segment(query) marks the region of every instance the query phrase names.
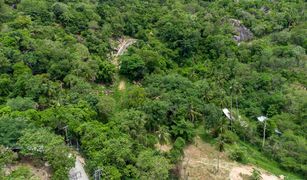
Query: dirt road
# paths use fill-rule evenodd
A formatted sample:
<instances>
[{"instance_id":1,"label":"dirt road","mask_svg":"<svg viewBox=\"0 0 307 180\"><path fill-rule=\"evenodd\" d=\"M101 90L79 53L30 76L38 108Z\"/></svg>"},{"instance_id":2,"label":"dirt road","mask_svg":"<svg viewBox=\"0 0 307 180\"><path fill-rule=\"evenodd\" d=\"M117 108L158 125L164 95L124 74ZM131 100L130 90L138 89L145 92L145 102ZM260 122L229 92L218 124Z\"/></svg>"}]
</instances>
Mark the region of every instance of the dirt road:
<instances>
[{"instance_id":1,"label":"dirt road","mask_svg":"<svg viewBox=\"0 0 307 180\"><path fill-rule=\"evenodd\" d=\"M117 57L123 55L123 54L127 49L128 47L136 42L136 39L123 39L121 43L119 45L117 49L118 49L117 54L116 52L115 57Z\"/></svg>"},{"instance_id":2,"label":"dirt road","mask_svg":"<svg viewBox=\"0 0 307 180\"><path fill-rule=\"evenodd\" d=\"M84 159L82 157L78 156L77 155L75 163L75 167L70 170L69 175L69 179L72 180L89 180L89 179L85 171L84 166Z\"/></svg>"},{"instance_id":3,"label":"dirt road","mask_svg":"<svg viewBox=\"0 0 307 180\"><path fill-rule=\"evenodd\" d=\"M121 38L119 41L119 45L118 45L116 54L113 56L112 63L115 65L116 69L120 69L120 65L118 61L118 57L124 54L124 53L128 48L128 47L132 45L137 41L136 39L128 38ZM126 86L126 82L122 79L118 78L118 88L120 91L125 90Z\"/></svg>"},{"instance_id":4,"label":"dirt road","mask_svg":"<svg viewBox=\"0 0 307 180\"><path fill-rule=\"evenodd\" d=\"M117 67L115 68L119 69L119 66L118 57L124 54L124 53L127 49L130 46L136 42L136 39L128 38L127 39L123 38L122 39L118 41L120 42L117 48L116 47L117 51L113 58L112 63Z\"/></svg>"}]
</instances>

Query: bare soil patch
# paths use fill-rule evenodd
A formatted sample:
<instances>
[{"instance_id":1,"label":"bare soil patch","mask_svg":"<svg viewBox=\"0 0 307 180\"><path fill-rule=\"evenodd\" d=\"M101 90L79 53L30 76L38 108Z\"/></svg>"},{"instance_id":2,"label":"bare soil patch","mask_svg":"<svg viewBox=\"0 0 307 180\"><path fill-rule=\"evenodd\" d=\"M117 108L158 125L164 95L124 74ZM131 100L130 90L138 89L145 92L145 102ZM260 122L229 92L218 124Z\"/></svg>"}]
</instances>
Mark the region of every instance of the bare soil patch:
<instances>
[{"instance_id":1,"label":"bare soil patch","mask_svg":"<svg viewBox=\"0 0 307 180\"><path fill-rule=\"evenodd\" d=\"M234 180L244 180L248 177L252 175L253 169L254 168L258 169L261 172L263 180L278 180L282 179L263 170L251 165L243 165L231 160L227 157L226 153L220 153L211 145L202 141L199 137L197 137L194 144L189 145L184 151L184 156L182 162L178 166L179 171L180 179L199 180L223 180L227 179ZM218 164L219 160L219 169L217 172Z\"/></svg>"},{"instance_id":2,"label":"bare soil patch","mask_svg":"<svg viewBox=\"0 0 307 180\"><path fill-rule=\"evenodd\" d=\"M121 91L126 89L126 84L124 80L121 80L119 83L118 89Z\"/></svg>"},{"instance_id":3,"label":"bare soil patch","mask_svg":"<svg viewBox=\"0 0 307 180\"><path fill-rule=\"evenodd\" d=\"M169 152L172 148L172 146L168 144L162 144L158 143L156 144L155 145L156 149L162 152Z\"/></svg>"},{"instance_id":4,"label":"bare soil patch","mask_svg":"<svg viewBox=\"0 0 307 180\"><path fill-rule=\"evenodd\" d=\"M51 178L51 170L47 163L43 164L39 164L30 159L24 158L18 162L18 163L7 166L4 170L5 174L9 174L21 167L25 167L29 168L32 174L34 179L46 180L50 180Z\"/></svg>"}]
</instances>

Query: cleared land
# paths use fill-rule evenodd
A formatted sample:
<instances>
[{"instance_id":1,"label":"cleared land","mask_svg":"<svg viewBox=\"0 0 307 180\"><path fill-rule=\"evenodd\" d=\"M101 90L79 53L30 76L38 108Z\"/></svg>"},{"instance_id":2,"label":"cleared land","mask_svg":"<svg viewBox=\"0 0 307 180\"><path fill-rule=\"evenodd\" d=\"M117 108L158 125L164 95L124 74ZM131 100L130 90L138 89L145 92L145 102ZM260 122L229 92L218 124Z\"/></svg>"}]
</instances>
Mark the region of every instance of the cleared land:
<instances>
[{"instance_id":1,"label":"cleared land","mask_svg":"<svg viewBox=\"0 0 307 180\"><path fill-rule=\"evenodd\" d=\"M184 157L182 162L179 166L180 174L181 179L198 180L208 180L206 179L223 180L227 179L234 180L243 180L247 178L252 175L253 168L257 169L261 172L262 180L279 180L284 178L278 177L266 171L256 167L252 165L243 165L236 162L232 161L227 157L226 153L220 153L213 147L208 143L203 142L199 137L197 137L194 144L192 144L185 148L184 153ZM217 172L218 160L219 155L219 169Z\"/></svg>"}]
</instances>

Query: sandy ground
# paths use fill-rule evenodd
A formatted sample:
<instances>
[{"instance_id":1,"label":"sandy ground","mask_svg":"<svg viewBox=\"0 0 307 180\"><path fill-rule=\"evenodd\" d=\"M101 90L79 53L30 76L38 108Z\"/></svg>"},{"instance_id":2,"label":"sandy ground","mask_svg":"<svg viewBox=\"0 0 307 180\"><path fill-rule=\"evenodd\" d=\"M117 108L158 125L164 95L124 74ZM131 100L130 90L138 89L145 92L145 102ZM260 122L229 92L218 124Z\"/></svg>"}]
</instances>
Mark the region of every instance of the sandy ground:
<instances>
[{"instance_id":1,"label":"sandy ground","mask_svg":"<svg viewBox=\"0 0 307 180\"><path fill-rule=\"evenodd\" d=\"M233 167L229 175L229 179L232 180L244 180L241 175L241 174L249 176L251 176L253 171L254 166L250 166L246 165L247 166L241 166ZM261 171L260 169L261 173L262 180L279 180L282 178L277 177L262 170Z\"/></svg>"},{"instance_id":2,"label":"sandy ground","mask_svg":"<svg viewBox=\"0 0 307 180\"><path fill-rule=\"evenodd\" d=\"M155 148L160 151L163 152L169 152L172 148L172 146L167 144L163 144L157 143L156 145L155 143Z\"/></svg>"},{"instance_id":3,"label":"sandy ground","mask_svg":"<svg viewBox=\"0 0 307 180\"><path fill-rule=\"evenodd\" d=\"M75 167L70 170L69 175L69 179L72 180L89 180L89 179L86 173L84 168L85 162L83 158L79 156L77 156L76 159L75 163Z\"/></svg>"},{"instance_id":4,"label":"sandy ground","mask_svg":"<svg viewBox=\"0 0 307 180\"><path fill-rule=\"evenodd\" d=\"M209 144L204 142L198 137L197 137L194 144L188 146L184 151L184 157L179 167L179 172L181 179L198 180L226 180L224 179L233 180L244 180L248 177L252 175L253 168L258 169L261 173L263 180L278 180L282 179L271 174L265 171L255 167L251 165L243 165L228 159L225 153L220 153L213 147ZM219 160L219 169L217 172L218 162Z\"/></svg>"},{"instance_id":5,"label":"sandy ground","mask_svg":"<svg viewBox=\"0 0 307 180\"><path fill-rule=\"evenodd\" d=\"M118 88L120 91L125 90L126 86L126 84L124 80L121 80L119 83Z\"/></svg>"},{"instance_id":6,"label":"sandy ground","mask_svg":"<svg viewBox=\"0 0 307 180\"><path fill-rule=\"evenodd\" d=\"M45 180L50 180L51 178L51 176L50 171L51 173L50 167L46 166L42 166L40 167L34 166L34 164L32 160L26 159L24 160L22 160L18 163L13 165L7 166L4 170L5 174L9 174L13 171L23 166L27 167L31 170L34 179Z\"/></svg>"}]
</instances>

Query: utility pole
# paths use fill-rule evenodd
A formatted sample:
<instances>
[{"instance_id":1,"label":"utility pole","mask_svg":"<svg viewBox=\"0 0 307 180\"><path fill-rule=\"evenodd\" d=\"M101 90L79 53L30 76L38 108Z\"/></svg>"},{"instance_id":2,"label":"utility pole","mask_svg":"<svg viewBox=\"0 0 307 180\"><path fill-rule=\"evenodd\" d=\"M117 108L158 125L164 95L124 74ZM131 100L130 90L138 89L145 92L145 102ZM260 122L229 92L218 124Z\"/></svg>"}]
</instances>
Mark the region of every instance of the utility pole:
<instances>
[{"instance_id":1,"label":"utility pole","mask_svg":"<svg viewBox=\"0 0 307 180\"><path fill-rule=\"evenodd\" d=\"M265 116L260 116L256 118L259 120L257 121L264 123L263 128L263 135L262 148L263 148L265 143L266 129L266 121L269 119Z\"/></svg>"},{"instance_id":2,"label":"utility pole","mask_svg":"<svg viewBox=\"0 0 307 180\"><path fill-rule=\"evenodd\" d=\"M263 148L265 143L266 129L266 121L268 120L264 120L264 126L263 133L263 137L262 148Z\"/></svg>"},{"instance_id":3,"label":"utility pole","mask_svg":"<svg viewBox=\"0 0 307 180\"><path fill-rule=\"evenodd\" d=\"M236 107L237 117L240 122L240 119L239 116L240 118L238 108L238 104L237 93L236 96Z\"/></svg>"},{"instance_id":4,"label":"utility pole","mask_svg":"<svg viewBox=\"0 0 307 180\"><path fill-rule=\"evenodd\" d=\"M231 104L230 117L230 127L232 131L232 124L233 118L232 114L233 106L233 95L232 97L233 92L232 94L233 88L232 90L233 87L232 86L230 87L231 93Z\"/></svg>"},{"instance_id":5,"label":"utility pole","mask_svg":"<svg viewBox=\"0 0 307 180\"><path fill-rule=\"evenodd\" d=\"M68 133L68 125L64 126L63 128L65 132L65 136L66 144L69 144Z\"/></svg>"},{"instance_id":6,"label":"utility pole","mask_svg":"<svg viewBox=\"0 0 307 180\"><path fill-rule=\"evenodd\" d=\"M220 161L219 163L220 159L220 152L218 152L217 166L217 172L219 171Z\"/></svg>"},{"instance_id":7,"label":"utility pole","mask_svg":"<svg viewBox=\"0 0 307 180\"><path fill-rule=\"evenodd\" d=\"M76 142L77 146L77 148L76 148L79 153L80 148L79 147L78 139Z\"/></svg>"},{"instance_id":8,"label":"utility pole","mask_svg":"<svg viewBox=\"0 0 307 180\"><path fill-rule=\"evenodd\" d=\"M97 169L96 171L95 169L94 176L94 180L101 180L102 172L102 170L101 169Z\"/></svg>"}]
</instances>

